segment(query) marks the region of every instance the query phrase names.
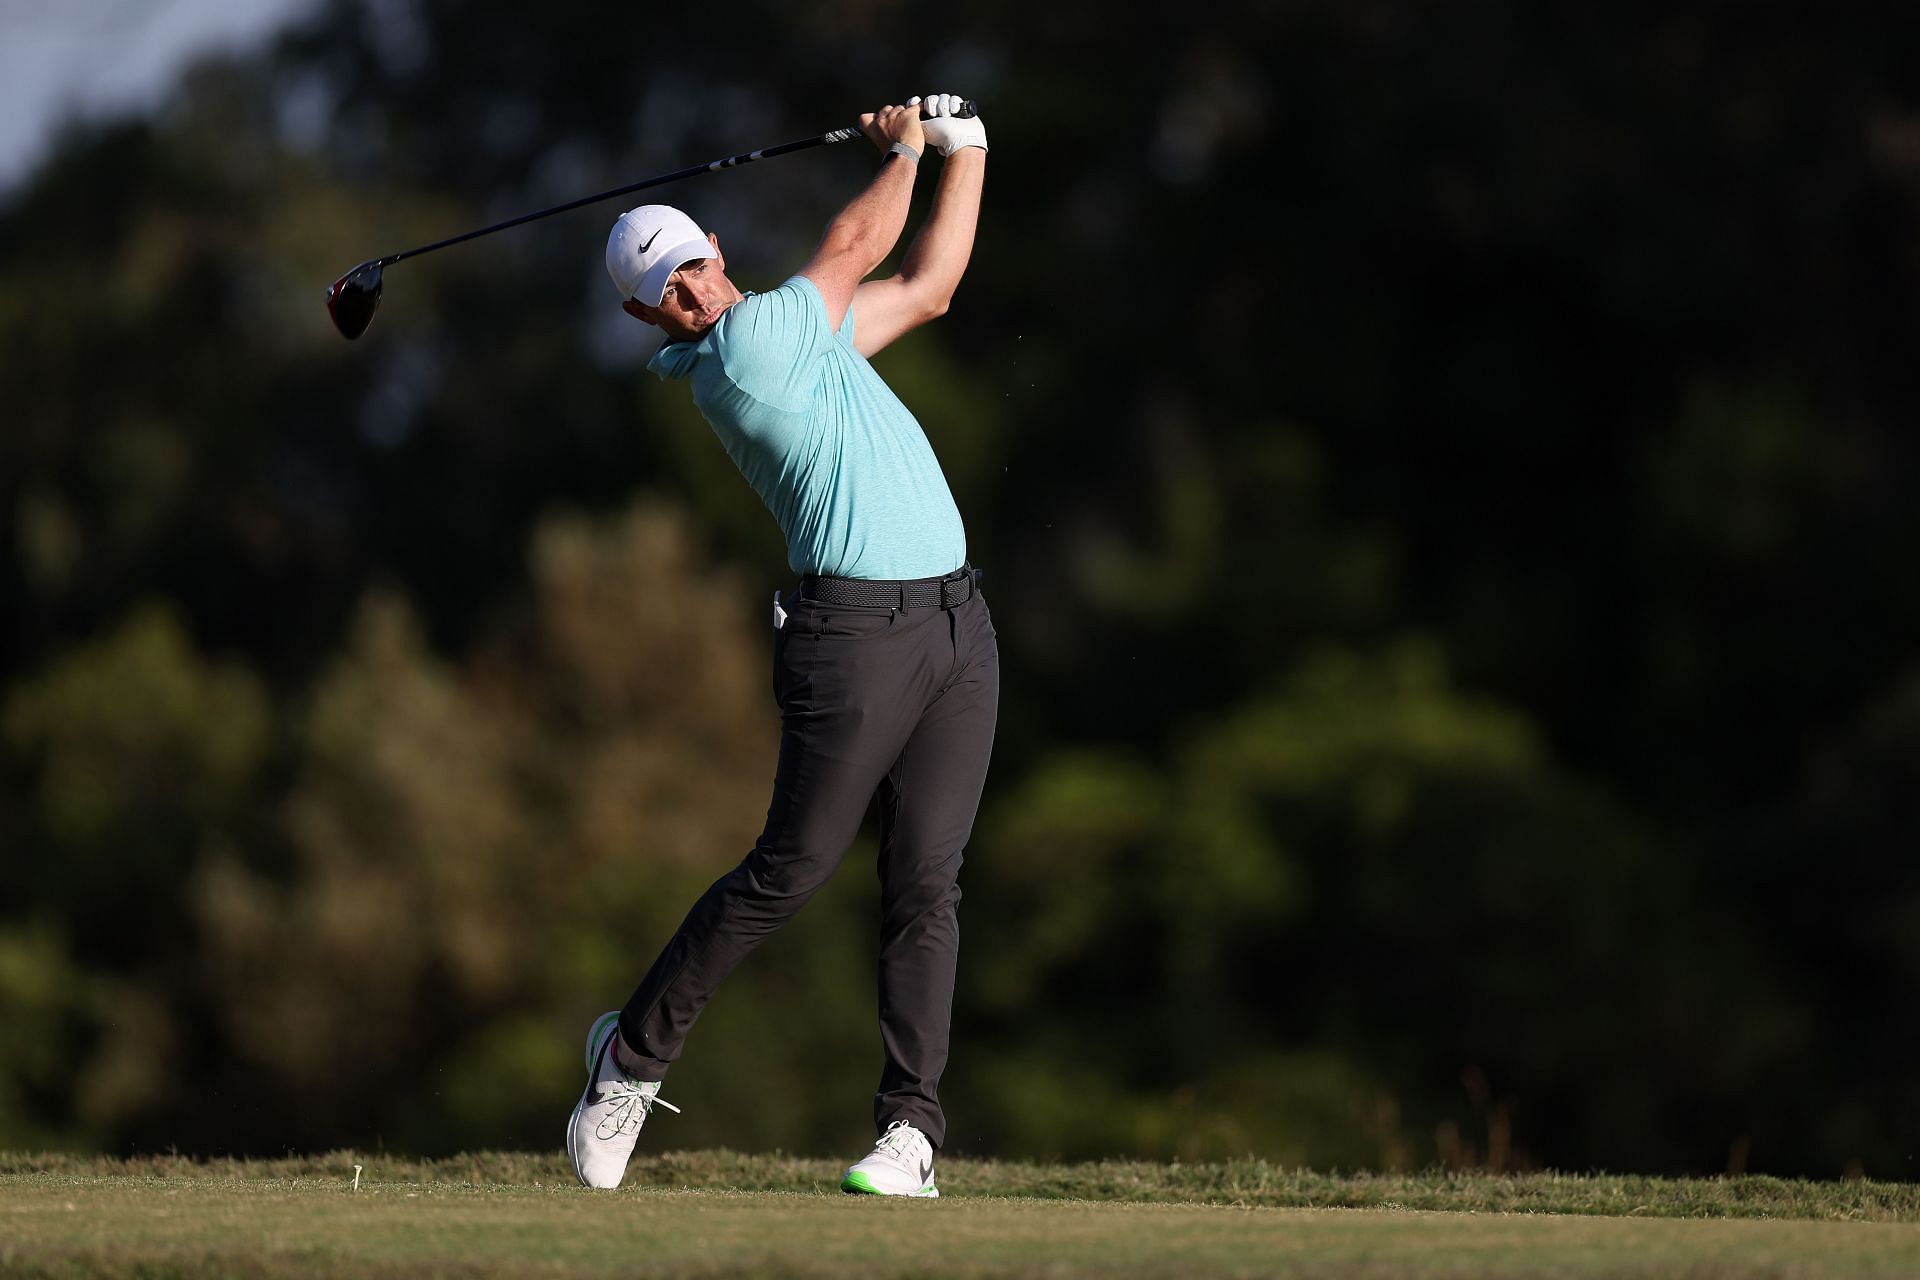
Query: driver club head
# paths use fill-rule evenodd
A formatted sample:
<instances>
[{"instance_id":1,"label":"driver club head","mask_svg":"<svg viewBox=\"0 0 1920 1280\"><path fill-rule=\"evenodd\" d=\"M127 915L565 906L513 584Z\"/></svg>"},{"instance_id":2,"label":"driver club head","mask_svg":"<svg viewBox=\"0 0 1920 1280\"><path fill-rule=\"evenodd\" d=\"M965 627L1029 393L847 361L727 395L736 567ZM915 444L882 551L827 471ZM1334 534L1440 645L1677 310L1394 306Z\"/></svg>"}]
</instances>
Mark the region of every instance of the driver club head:
<instances>
[{"instance_id":1,"label":"driver club head","mask_svg":"<svg viewBox=\"0 0 1920 1280\"><path fill-rule=\"evenodd\" d=\"M335 327L348 340L357 339L368 327L378 307L381 295L383 267L379 260L371 260L353 268L330 286L327 296L327 307Z\"/></svg>"}]
</instances>

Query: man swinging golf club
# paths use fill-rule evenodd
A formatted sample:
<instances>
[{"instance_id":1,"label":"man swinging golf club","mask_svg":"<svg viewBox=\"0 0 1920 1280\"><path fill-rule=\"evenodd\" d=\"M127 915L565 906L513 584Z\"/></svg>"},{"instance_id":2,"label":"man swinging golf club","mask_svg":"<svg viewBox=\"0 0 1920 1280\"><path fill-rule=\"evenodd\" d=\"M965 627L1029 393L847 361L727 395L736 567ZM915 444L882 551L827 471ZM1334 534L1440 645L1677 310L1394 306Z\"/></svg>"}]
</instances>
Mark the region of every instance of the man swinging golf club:
<instances>
[{"instance_id":1,"label":"man swinging golf club","mask_svg":"<svg viewBox=\"0 0 1920 1280\"><path fill-rule=\"evenodd\" d=\"M937 1089L947 1058L958 939L958 873L985 780L997 713L999 674L994 629L966 553L962 520L923 429L867 361L899 336L945 312L970 259L988 149L981 121L958 116L960 95L937 95L860 116L861 129L883 154L878 174L832 221L809 261L768 293L742 293L729 278L717 239L671 206L647 205L622 213L608 239L606 262L627 311L667 335L648 367L663 379L683 381L730 456L781 526L800 585L789 601L774 600L774 689L783 719L777 769L765 829L748 856L701 895L624 1007L595 1021L586 1044L587 1085L570 1119L566 1149L582 1183L617 1186L663 1081L709 997L746 953L789 921L836 870L871 803L879 801L881 905L879 1013L885 1062L873 1107L879 1143L845 1173L847 1192L937 1197L932 1163L947 1134ZM894 276L868 280L902 235L923 150L944 156L932 208Z\"/></svg>"}]
</instances>

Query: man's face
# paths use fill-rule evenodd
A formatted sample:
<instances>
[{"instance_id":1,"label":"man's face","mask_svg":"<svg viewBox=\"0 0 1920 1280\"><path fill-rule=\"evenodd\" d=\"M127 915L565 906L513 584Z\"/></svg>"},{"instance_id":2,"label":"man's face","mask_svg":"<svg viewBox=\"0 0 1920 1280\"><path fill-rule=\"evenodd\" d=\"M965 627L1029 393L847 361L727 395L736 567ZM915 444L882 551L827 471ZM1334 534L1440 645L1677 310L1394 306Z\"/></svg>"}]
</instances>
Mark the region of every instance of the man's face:
<instances>
[{"instance_id":1,"label":"man's face","mask_svg":"<svg viewBox=\"0 0 1920 1280\"><path fill-rule=\"evenodd\" d=\"M724 258L718 256L708 259L696 259L683 264L670 276L658 307L652 307L631 298L622 304L627 313L661 328L671 342L695 341L708 330L727 307L741 300L743 296L726 276ZM718 254L717 237L710 233L708 238Z\"/></svg>"}]
</instances>

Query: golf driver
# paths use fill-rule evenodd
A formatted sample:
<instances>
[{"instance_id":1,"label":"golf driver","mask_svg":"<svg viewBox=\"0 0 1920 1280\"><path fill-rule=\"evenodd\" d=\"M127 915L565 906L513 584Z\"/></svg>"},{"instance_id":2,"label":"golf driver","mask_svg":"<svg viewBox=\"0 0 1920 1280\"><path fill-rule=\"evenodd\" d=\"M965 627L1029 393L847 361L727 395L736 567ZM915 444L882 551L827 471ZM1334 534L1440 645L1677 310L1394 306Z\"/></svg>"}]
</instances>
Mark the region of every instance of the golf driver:
<instances>
[{"instance_id":1,"label":"golf driver","mask_svg":"<svg viewBox=\"0 0 1920 1280\"><path fill-rule=\"evenodd\" d=\"M864 136L857 125L700 164L537 211L422 246L360 263L333 283L327 293L327 308L335 326L345 339L357 339L370 324L381 299L384 269L398 262L511 227L631 193L695 176L813 147L847 141ZM976 114L976 103L964 102L956 115L969 118Z\"/></svg>"}]
</instances>

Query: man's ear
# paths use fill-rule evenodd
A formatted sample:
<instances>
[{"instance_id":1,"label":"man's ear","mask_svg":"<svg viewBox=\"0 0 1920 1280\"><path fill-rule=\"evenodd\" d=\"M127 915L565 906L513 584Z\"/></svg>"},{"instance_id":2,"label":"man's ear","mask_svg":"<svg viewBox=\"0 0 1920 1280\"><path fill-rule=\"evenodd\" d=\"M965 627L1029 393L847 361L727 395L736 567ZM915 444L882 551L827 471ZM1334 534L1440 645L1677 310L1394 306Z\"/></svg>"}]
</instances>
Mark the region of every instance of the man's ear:
<instances>
[{"instance_id":1,"label":"man's ear","mask_svg":"<svg viewBox=\"0 0 1920 1280\"><path fill-rule=\"evenodd\" d=\"M646 323L657 324L658 312L653 308L648 307L634 299L628 298L622 302L623 310L629 315Z\"/></svg>"}]
</instances>

